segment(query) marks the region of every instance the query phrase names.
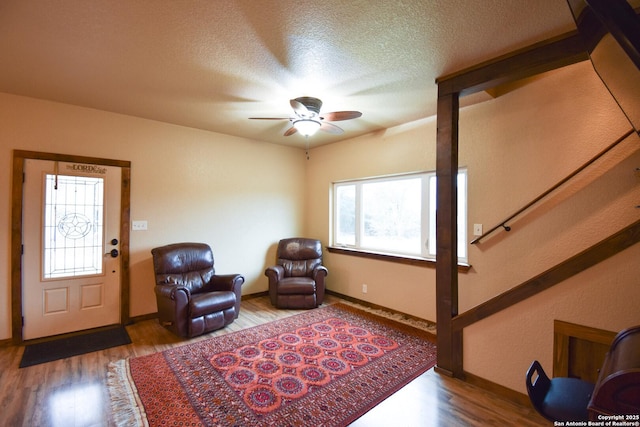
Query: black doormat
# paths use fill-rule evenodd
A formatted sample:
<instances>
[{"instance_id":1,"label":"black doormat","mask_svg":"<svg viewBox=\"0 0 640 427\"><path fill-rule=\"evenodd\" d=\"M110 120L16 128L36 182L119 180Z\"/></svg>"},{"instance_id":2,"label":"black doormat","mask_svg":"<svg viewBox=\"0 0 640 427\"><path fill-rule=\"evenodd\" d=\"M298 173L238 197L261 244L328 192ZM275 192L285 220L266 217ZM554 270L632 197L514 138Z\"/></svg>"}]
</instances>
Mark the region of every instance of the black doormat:
<instances>
[{"instance_id":1,"label":"black doormat","mask_svg":"<svg viewBox=\"0 0 640 427\"><path fill-rule=\"evenodd\" d=\"M22 359L19 366L21 368L88 353L122 345L130 344L131 340L125 328L121 326L117 326L109 329L102 329L97 331L75 335L43 342L26 345Z\"/></svg>"}]
</instances>

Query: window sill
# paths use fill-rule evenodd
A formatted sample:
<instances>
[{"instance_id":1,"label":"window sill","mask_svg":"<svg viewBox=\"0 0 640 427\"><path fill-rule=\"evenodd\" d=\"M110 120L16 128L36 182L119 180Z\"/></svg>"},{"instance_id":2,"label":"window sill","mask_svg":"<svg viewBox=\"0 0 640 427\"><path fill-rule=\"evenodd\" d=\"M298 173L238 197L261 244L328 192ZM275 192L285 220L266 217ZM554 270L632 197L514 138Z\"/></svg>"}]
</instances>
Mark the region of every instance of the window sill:
<instances>
[{"instance_id":1,"label":"window sill","mask_svg":"<svg viewBox=\"0 0 640 427\"><path fill-rule=\"evenodd\" d=\"M380 252L367 251L349 248L331 246L327 247L328 252L344 255L361 257L370 259L379 260L409 265L431 268L435 268L436 264L435 260L419 257L384 253ZM471 265L458 263L458 271L464 273L469 272Z\"/></svg>"}]
</instances>

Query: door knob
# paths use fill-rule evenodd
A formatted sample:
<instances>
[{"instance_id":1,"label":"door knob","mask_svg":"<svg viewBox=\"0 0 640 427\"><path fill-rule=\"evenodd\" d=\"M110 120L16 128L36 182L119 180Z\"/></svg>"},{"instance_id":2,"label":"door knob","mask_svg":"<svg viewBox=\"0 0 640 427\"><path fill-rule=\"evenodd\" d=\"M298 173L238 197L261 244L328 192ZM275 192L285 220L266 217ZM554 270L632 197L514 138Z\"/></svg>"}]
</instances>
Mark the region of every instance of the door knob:
<instances>
[{"instance_id":1,"label":"door knob","mask_svg":"<svg viewBox=\"0 0 640 427\"><path fill-rule=\"evenodd\" d=\"M105 254L105 255L109 255L113 258L114 258L118 257L119 253L117 249L112 249L111 251Z\"/></svg>"},{"instance_id":2,"label":"door knob","mask_svg":"<svg viewBox=\"0 0 640 427\"><path fill-rule=\"evenodd\" d=\"M114 246L118 244L118 240L115 238L113 239L112 239L110 243L112 244L110 245L114 245Z\"/></svg>"}]
</instances>

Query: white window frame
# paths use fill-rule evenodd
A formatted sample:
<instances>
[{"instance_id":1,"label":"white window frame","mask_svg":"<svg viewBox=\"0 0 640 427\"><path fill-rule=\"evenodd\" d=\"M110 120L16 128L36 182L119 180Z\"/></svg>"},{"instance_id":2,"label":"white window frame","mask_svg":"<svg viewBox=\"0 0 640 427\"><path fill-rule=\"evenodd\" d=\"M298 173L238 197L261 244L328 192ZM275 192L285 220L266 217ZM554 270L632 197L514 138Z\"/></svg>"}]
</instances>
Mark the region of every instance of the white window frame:
<instances>
[{"instance_id":1,"label":"white window frame","mask_svg":"<svg viewBox=\"0 0 640 427\"><path fill-rule=\"evenodd\" d=\"M332 195L331 242L334 247L345 248L367 252L378 252L410 257L418 257L430 260L435 260L436 237L435 232L435 203L436 175L435 171L424 172L341 181L332 183ZM367 247L361 244L362 240L361 236L364 232L364 216L362 198L362 187L369 183L391 181L414 180L418 177L421 181L421 243L420 253L389 248L375 248ZM340 215L338 211L339 207L338 195L340 187L352 186L355 190L355 242L340 241L338 231ZM458 176L458 263L467 263L468 259L467 234L467 203L468 193L467 178L468 174L466 168L459 168Z\"/></svg>"}]
</instances>

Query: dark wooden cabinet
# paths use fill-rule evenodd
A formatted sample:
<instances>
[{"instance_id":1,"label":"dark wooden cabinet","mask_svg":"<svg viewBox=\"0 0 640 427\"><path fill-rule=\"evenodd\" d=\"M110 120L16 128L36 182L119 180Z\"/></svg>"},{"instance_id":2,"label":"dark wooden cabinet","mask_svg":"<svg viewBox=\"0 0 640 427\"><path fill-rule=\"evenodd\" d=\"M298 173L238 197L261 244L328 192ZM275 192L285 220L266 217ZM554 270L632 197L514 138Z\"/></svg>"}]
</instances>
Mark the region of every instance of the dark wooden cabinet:
<instances>
[{"instance_id":1,"label":"dark wooden cabinet","mask_svg":"<svg viewBox=\"0 0 640 427\"><path fill-rule=\"evenodd\" d=\"M640 325L624 330L617 334L607 354L599 374L588 408L590 419L595 421L602 420L602 416L619 415L640 416ZM636 419L627 419L633 421L640 421Z\"/></svg>"}]
</instances>

